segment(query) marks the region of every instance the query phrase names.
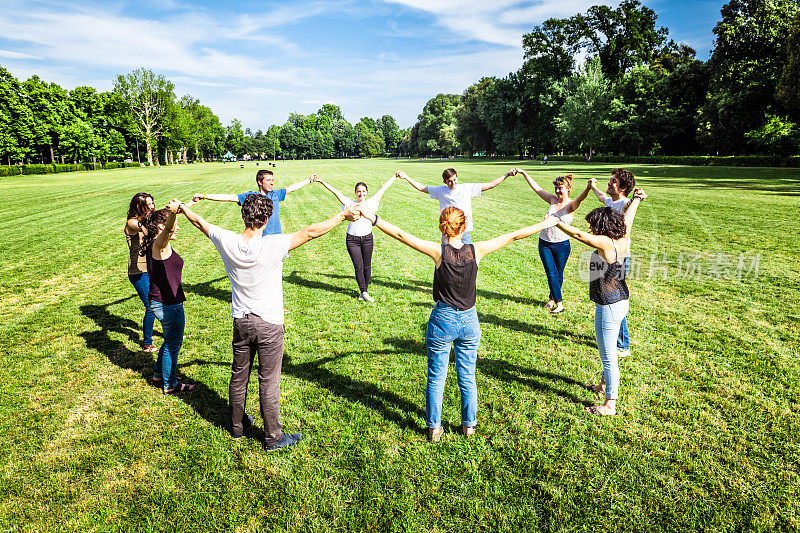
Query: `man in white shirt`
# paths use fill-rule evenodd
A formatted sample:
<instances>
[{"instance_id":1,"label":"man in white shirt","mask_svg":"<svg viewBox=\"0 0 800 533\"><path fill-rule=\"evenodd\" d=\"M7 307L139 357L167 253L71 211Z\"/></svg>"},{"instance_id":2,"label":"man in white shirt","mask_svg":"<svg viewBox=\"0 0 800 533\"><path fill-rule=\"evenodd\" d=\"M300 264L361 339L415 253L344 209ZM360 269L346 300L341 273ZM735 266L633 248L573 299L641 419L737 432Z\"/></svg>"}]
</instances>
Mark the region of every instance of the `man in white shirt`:
<instances>
[{"instance_id":1,"label":"man in white shirt","mask_svg":"<svg viewBox=\"0 0 800 533\"><path fill-rule=\"evenodd\" d=\"M442 174L444 185L436 186L425 186L409 177L402 171L397 172L397 177L404 179L416 189L439 201L440 211L449 206L453 206L462 210L466 216L466 230L462 238L462 243L471 244L471 233L473 225L471 198L481 196L481 192L494 188L505 180L508 176L513 175L511 171L488 183L474 184L459 184L458 175L454 169L450 168L445 170ZM443 236L443 244L446 242Z\"/></svg>"},{"instance_id":2,"label":"man in white shirt","mask_svg":"<svg viewBox=\"0 0 800 533\"><path fill-rule=\"evenodd\" d=\"M309 241L326 233L345 220L356 220L360 215L357 207L342 211L327 220L311 225L291 234L262 235L272 213L273 203L266 195L253 194L243 199L242 212L245 228L241 235L210 224L182 203L181 210L190 222L208 236L220 254L232 287L233 345L233 359L229 389L232 436L239 439L252 428L253 418L245 413L247 386L255 353L259 354L259 399L265 434L265 445L268 451L294 445L302 439L302 433L285 435L279 420L280 408L280 375L283 357L284 323L282 284L282 264L290 251Z\"/></svg>"}]
</instances>

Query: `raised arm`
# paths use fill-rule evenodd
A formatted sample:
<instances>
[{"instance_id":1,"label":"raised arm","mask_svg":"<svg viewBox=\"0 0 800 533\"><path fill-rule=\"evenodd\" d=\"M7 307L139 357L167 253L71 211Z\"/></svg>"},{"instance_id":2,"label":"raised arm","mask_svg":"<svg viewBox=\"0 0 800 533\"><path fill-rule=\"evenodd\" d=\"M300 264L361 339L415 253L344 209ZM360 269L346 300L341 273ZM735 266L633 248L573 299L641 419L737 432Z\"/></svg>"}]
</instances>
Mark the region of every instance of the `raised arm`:
<instances>
[{"instance_id":1,"label":"raised arm","mask_svg":"<svg viewBox=\"0 0 800 533\"><path fill-rule=\"evenodd\" d=\"M441 261L441 244L421 239L378 217L377 215L369 216L362 215L370 221L383 232L415 250L420 252L432 258L438 267Z\"/></svg>"},{"instance_id":2,"label":"raised arm","mask_svg":"<svg viewBox=\"0 0 800 533\"><path fill-rule=\"evenodd\" d=\"M209 235L210 226L202 217L189 209L198 202L180 203L179 209L193 225L201 231L207 236Z\"/></svg>"},{"instance_id":3,"label":"raised arm","mask_svg":"<svg viewBox=\"0 0 800 533\"><path fill-rule=\"evenodd\" d=\"M356 207L352 206L345 211L341 211L328 219L305 227L298 231L291 234L291 238L289 250L293 250L311 240L323 235L331 230L346 219L353 221L359 218L360 212Z\"/></svg>"},{"instance_id":4,"label":"raised arm","mask_svg":"<svg viewBox=\"0 0 800 533\"><path fill-rule=\"evenodd\" d=\"M485 191L491 189L495 187L501 183L509 176L516 173L512 170L490 182L481 184L481 191Z\"/></svg>"},{"instance_id":5,"label":"raised arm","mask_svg":"<svg viewBox=\"0 0 800 533\"><path fill-rule=\"evenodd\" d=\"M624 214L626 227L626 236L629 240L637 210L640 204L648 195L641 189L636 189L633 198L626 207Z\"/></svg>"},{"instance_id":6,"label":"raised arm","mask_svg":"<svg viewBox=\"0 0 800 533\"><path fill-rule=\"evenodd\" d=\"M527 172L519 168L514 168L515 172L521 173L526 180L529 185L542 199L550 204L557 200L556 195L548 192L539 186L537 182L530 177Z\"/></svg>"},{"instance_id":7,"label":"raised arm","mask_svg":"<svg viewBox=\"0 0 800 533\"><path fill-rule=\"evenodd\" d=\"M307 179L297 182L287 187L286 188L286 194L288 194L298 190L312 182L312 178L307 178Z\"/></svg>"},{"instance_id":8,"label":"raised arm","mask_svg":"<svg viewBox=\"0 0 800 533\"><path fill-rule=\"evenodd\" d=\"M139 219L135 218L132 218L127 220L125 228L128 235L132 235L138 233L141 229L141 225Z\"/></svg>"},{"instance_id":9,"label":"raised arm","mask_svg":"<svg viewBox=\"0 0 800 533\"><path fill-rule=\"evenodd\" d=\"M328 190L337 198L342 205L346 205L351 201L339 191L331 185L326 182L321 178L317 178L313 180L318 182L324 186Z\"/></svg>"},{"instance_id":10,"label":"raised arm","mask_svg":"<svg viewBox=\"0 0 800 533\"><path fill-rule=\"evenodd\" d=\"M233 194L211 194L195 193L193 197L193 202L197 202L201 200L223 201L232 202L238 202L238 196Z\"/></svg>"},{"instance_id":11,"label":"raised arm","mask_svg":"<svg viewBox=\"0 0 800 533\"><path fill-rule=\"evenodd\" d=\"M557 228L563 231L573 238L594 248L606 250L613 246L610 238L603 235L595 235L591 233L582 231L567 224L565 224L559 221L556 225Z\"/></svg>"},{"instance_id":12,"label":"raised arm","mask_svg":"<svg viewBox=\"0 0 800 533\"><path fill-rule=\"evenodd\" d=\"M587 182L586 188L581 192L579 196L572 200L568 207L567 212L572 213L576 211L587 197L589 192L591 189L591 185Z\"/></svg>"},{"instance_id":13,"label":"raised arm","mask_svg":"<svg viewBox=\"0 0 800 533\"><path fill-rule=\"evenodd\" d=\"M514 241L529 237L546 228L555 226L558 221L557 217L548 217L542 222L529 226L521 228L515 231L494 238L486 241L482 241L475 243L476 261L479 262L482 257L498 250Z\"/></svg>"},{"instance_id":14,"label":"raised arm","mask_svg":"<svg viewBox=\"0 0 800 533\"><path fill-rule=\"evenodd\" d=\"M597 188L597 178L589 178L589 185L596 196L601 203L605 203L605 200L609 197Z\"/></svg>"},{"instance_id":15,"label":"raised arm","mask_svg":"<svg viewBox=\"0 0 800 533\"><path fill-rule=\"evenodd\" d=\"M176 221L176 215L180 207L180 200L173 198L166 207L170 210L164 225L164 228L156 237L153 242L153 246L162 251L166 249L170 244L170 235Z\"/></svg>"},{"instance_id":16,"label":"raised arm","mask_svg":"<svg viewBox=\"0 0 800 533\"><path fill-rule=\"evenodd\" d=\"M402 171L398 171L396 174L397 177L404 179L413 187L419 191L423 193L428 194L428 187L423 185L420 183L410 178L407 174Z\"/></svg>"},{"instance_id":17,"label":"raised arm","mask_svg":"<svg viewBox=\"0 0 800 533\"><path fill-rule=\"evenodd\" d=\"M396 180L396 176L393 176L383 184L373 197L375 201L379 202L383 195L394 182Z\"/></svg>"}]
</instances>

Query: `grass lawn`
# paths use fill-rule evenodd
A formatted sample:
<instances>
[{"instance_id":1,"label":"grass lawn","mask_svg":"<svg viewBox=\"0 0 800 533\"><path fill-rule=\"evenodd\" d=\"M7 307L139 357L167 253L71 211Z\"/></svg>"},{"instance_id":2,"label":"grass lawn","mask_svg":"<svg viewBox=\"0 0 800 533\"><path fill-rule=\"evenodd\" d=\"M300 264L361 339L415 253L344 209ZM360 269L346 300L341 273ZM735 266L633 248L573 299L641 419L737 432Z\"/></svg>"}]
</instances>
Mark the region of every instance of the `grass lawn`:
<instances>
[{"instance_id":1,"label":"grass lawn","mask_svg":"<svg viewBox=\"0 0 800 533\"><path fill-rule=\"evenodd\" d=\"M186 334L179 369L198 385L194 393L167 397L148 383L154 355L139 352L143 308L126 276L126 247L122 232L128 201L138 190L152 193L160 207L173 195L188 200L194 192L237 193L254 188L255 163L215 164L2 178L0 217L0 384L0 531L272 531L621 530L796 530L800 528L800 282L797 225L800 203L800 170L645 166L629 167L650 196L638 211L632 248L639 270L630 283L632 356L621 361L620 416L601 419L584 414L583 407L602 400L580 384L597 380L600 369L587 284L579 279L579 258L588 248L575 241L564 279L564 314L552 317L541 309L548 291L534 236L483 259L478 280L478 311L483 331L477 373L479 401L477 438L460 437L459 396L452 365L445 393L443 416L446 433L439 445L425 441L425 325L431 306L432 261L376 231L371 305L356 301L357 288L344 242L345 225L293 252L285 262L286 348L282 380L282 421L287 432L303 431L306 441L275 454L263 451L259 417L253 437L234 441L226 430L231 349L230 286L214 246L183 218L175 248L185 260ZM361 179L374 191L400 167L423 184L440 184L442 169L455 165L462 182L487 181L520 164L549 190L553 177L571 171L578 190L594 175L604 188L612 165L361 160L278 162L277 188L318 173L346 193ZM474 201L474 240L482 240L540 220L547 207L518 175ZM380 216L421 237L437 240L438 204L399 180L383 197ZM327 217L341 208L332 195L314 183L289 196L280 208L285 233ZM238 231L243 227L236 204L206 201L195 208L207 221ZM591 194L576 216L576 225L587 228L582 216L599 204ZM251 377L248 412L258 415L257 382Z\"/></svg>"}]
</instances>

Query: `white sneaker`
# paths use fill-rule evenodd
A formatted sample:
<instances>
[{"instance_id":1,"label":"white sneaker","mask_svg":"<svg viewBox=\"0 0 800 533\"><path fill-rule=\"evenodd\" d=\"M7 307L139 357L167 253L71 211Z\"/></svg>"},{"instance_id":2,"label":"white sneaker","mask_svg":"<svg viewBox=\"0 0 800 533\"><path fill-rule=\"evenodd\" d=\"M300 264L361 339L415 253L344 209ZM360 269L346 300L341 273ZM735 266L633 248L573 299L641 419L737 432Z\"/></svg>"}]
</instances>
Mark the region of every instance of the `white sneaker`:
<instances>
[{"instance_id":1,"label":"white sneaker","mask_svg":"<svg viewBox=\"0 0 800 533\"><path fill-rule=\"evenodd\" d=\"M364 293L361 293L357 298L357 300L361 301L365 301L365 298L363 296Z\"/></svg>"},{"instance_id":2,"label":"white sneaker","mask_svg":"<svg viewBox=\"0 0 800 533\"><path fill-rule=\"evenodd\" d=\"M630 357L631 353L630 349L622 349L618 348L617 353L618 353L618 357L621 358Z\"/></svg>"},{"instance_id":3,"label":"white sneaker","mask_svg":"<svg viewBox=\"0 0 800 533\"><path fill-rule=\"evenodd\" d=\"M561 302L558 302L555 307L550 310L550 314L554 315L562 313L565 310Z\"/></svg>"},{"instance_id":4,"label":"white sneaker","mask_svg":"<svg viewBox=\"0 0 800 533\"><path fill-rule=\"evenodd\" d=\"M375 301L366 291L361 294L360 298L365 301L369 302L373 302Z\"/></svg>"}]
</instances>

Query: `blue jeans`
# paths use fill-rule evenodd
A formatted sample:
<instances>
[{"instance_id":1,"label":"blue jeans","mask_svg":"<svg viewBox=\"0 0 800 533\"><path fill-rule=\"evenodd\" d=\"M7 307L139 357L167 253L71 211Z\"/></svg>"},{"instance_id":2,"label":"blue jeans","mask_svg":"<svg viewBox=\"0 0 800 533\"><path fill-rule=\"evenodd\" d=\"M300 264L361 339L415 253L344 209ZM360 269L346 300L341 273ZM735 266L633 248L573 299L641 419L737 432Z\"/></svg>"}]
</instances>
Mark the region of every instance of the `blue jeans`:
<instances>
[{"instance_id":1,"label":"blue jeans","mask_svg":"<svg viewBox=\"0 0 800 533\"><path fill-rule=\"evenodd\" d=\"M623 350L630 350L629 336L626 316L622 321L619 334L617 341L617 348ZM624 261L625 270L627 278L630 268L630 257L625 257Z\"/></svg>"},{"instance_id":2,"label":"blue jeans","mask_svg":"<svg viewBox=\"0 0 800 533\"><path fill-rule=\"evenodd\" d=\"M466 231L462 236L461 242L465 244L472 244L471 237L471 233L470 231ZM445 235L443 233L442 240L442 244L446 244L449 242L449 238Z\"/></svg>"},{"instance_id":3,"label":"blue jeans","mask_svg":"<svg viewBox=\"0 0 800 533\"><path fill-rule=\"evenodd\" d=\"M620 377L616 340L619 333L621 323L628 313L629 305L629 300L623 300L609 305L596 305L595 320L595 334L603 369L603 380L606 384L605 395L606 399L617 400Z\"/></svg>"},{"instance_id":4,"label":"blue jeans","mask_svg":"<svg viewBox=\"0 0 800 533\"><path fill-rule=\"evenodd\" d=\"M177 377L177 364L179 352L182 345L185 323L184 309L182 303L170 305L165 305L160 302L152 300L150 304L151 309L156 318L161 322L164 340L159 350L153 373L154 378L162 378L164 391L177 387L178 382Z\"/></svg>"},{"instance_id":5,"label":"blue jeans","mask_svg":"<svg viewBox=\"0 0 800 533\"><path fill-rule=\"evenodd\" d=\"M480 341L481 332L475 307L465 311L460 311L438 301L432 311L427 325L426 336L426 345L428 361L428 371L426 391L426 423L429 428L438 428L441 424L441 413L445 383L448 370L451 344L454 348L457 380L461 395L461 425L473 428L477 423L477 390L475 379L477 352Z\"/></svg>"},{"instance_id":6,"label":"blue jeans","mask_svg":"<svg viewBox=\"0 0 800 533\"><path fill-rule=\"evenodd\" d=\"M129 280L133 285L139 297L144 304L145 310L142 327L143 331L143 345L148 346L153 344L152 338L153 334L153 329L155 318L149 306L148 296L149 292L149 279L148 272L134 275L129 274Z\"/></svg>"},{"instance_id":7,"label":"blue jeans","mask_svg":"<svg viewBox=\"0 0 800 533\"><path fill-rule=\"evenodd\" d=\"M557 302L562 302L561 288L563 284L563 274L571 249L570 240L559 242L549 242L539 238L538 245L539 254L545 270L550 291L549 298Z\"/></svg>"}]
</instances>

